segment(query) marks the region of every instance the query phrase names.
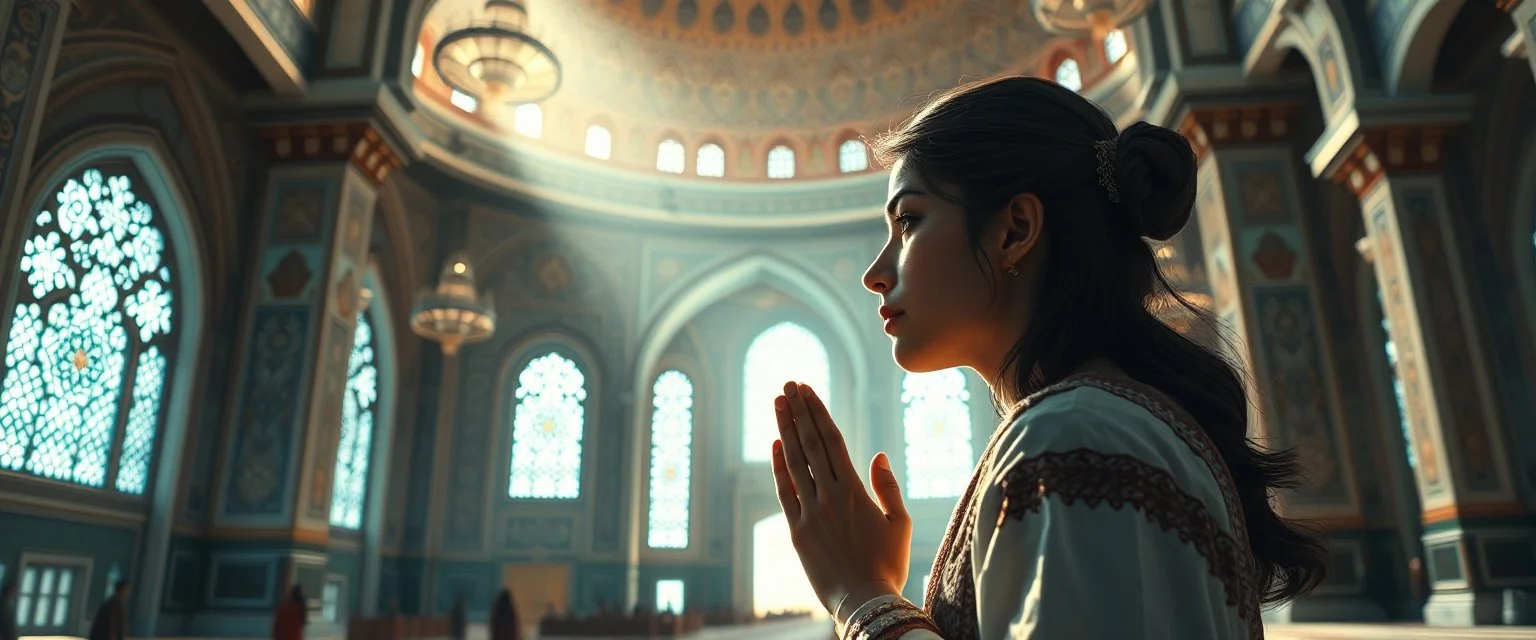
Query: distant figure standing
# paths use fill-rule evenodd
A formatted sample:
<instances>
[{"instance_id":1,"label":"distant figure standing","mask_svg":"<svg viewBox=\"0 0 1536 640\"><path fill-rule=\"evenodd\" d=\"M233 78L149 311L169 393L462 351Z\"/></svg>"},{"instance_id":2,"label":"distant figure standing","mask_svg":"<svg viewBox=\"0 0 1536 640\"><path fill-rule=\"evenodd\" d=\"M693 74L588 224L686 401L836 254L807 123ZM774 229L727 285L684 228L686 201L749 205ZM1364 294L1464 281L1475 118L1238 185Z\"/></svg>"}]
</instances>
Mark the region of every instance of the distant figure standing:
<instances>
[{"instance_id":1,"label":"distant figure standing","mask_svg":"<svg viewBox=\"0 0 1536 640\"><path fill-rule=\"evenodd\" d=\"M0 588L0 640L17 640L19 636L16 621L16 613L14 609L18 595L18 587L13 584L7 584Z\"/></svg>"},{"instance_id":2,"label":"distant figure standing","mask_svg":"<svg viewBox=\"0 0 1536 640\"><path fill-rule=\"evenodd\" d=\"M522 640L522 632L510 590L504 588L498 596L493 608L489 626L491 640Z\"/></svg>"},{"instance_id":3,"label":"distant figure standing","mask_svg":"<svg viewBox=\"0 0 1536 640\"><path fill-rule=\"evenodd\" d=\"M114 584L113 595L103 602L96 614L88 636L89 640L123 640L127 637L126 600L131 589L129 583L125 580L120 580Z\"/></svg>"},{"instance_id":4,"label":"distant figure standing","mask_svg":"<svg viewBox=\"0 0 1536 640\"><path fill-rule=\"evenodd\" d=\"M457 597L450 613L450 637L454 640L465 640L467 632L467 621L465 609L462 597Z\"/></svg>"},{"instance_id":5,"label":"distant figure standing","mask_svg":"<svg viewBox=\"0 0 1536 640\"><path fill-rule=\"evenodd\" d=\"M303 640L308 614L308 605L301 586L295 584L289 592L289 596L284 602L280 604L275 614L273 624L273 640Z\"/></svg>"}]
</instances>

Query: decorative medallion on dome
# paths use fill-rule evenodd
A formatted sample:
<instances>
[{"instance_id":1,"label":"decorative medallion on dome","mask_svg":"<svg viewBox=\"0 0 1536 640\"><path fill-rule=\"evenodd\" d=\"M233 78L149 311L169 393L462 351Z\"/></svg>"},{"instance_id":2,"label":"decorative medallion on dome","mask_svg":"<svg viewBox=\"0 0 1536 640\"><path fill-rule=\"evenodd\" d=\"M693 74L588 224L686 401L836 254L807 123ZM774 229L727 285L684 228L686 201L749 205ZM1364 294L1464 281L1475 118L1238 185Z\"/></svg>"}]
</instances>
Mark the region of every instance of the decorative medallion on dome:
<instances>
[{"instance_id":1,"label":"decorative medallion on dome","mask_svg":"<svg viewBox=\"0 0 1536 640\"><path fill-rule=\"evenodd\" d=\"M560 86L562 78L561 65L552 51L542 42L527 32L527 12L522 3L514 0L487 0L480 16L448 33L438 42L433 55L434 66L442 79L452 89L473 96L484 105L513 105L539 102L553 95Z\"/></svg>"},{"instance_id":2,"label":"decorative medallion on dome","mask_svg":"<svg viewBox=\"0 0 1536 640\"><path fill-rule=\"evenodd\" d=\"M1149 7L1151 0L1031 0L1035 18L1042 28L1053 34L1067 36L1092 36L1097 39L1101 39L1114 30L1141 16Z\"/></svg>"}]
</instances>

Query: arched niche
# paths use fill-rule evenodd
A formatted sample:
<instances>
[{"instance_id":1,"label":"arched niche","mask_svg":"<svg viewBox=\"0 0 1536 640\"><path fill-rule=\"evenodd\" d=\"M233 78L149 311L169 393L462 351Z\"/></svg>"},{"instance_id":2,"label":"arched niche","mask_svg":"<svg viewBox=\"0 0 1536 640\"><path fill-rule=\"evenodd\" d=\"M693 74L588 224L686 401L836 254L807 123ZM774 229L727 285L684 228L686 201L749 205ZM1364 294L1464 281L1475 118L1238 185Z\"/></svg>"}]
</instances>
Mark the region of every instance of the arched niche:
<instances>
[{"instance_id":1,"label":"arched niche","mask_svg":"<svg viewBox=\"0 0 1536 640\"><path fill-rule=\"evenodd\" d=\"M83 129L37 163L24 200L27 208L22 215L32 216L67 178L104 162L129 162L143 182L134 186L152 199L165 229L172 262L176 271L175 321L172 340L175 349L168 388L164 389L161 424L156 436L146 493L147 511L133 572L140 597L135 598L133 616L139 628L154 629L166 573L156 568L167 566L172 526L182 482L184 449L195 408L194 403L205 364L202 347L206 320L212 313L204 277L208 263L204 234L193 211L184 180L163 139L151 129L104 125ZM6 291L5 313L0 313L0 335L8 335L17 290L13 287ZM10 262L18 260L21 254L13 252ZM27 228L18 241L30 234L30 223Z\"/></svg>"}]
</instances>

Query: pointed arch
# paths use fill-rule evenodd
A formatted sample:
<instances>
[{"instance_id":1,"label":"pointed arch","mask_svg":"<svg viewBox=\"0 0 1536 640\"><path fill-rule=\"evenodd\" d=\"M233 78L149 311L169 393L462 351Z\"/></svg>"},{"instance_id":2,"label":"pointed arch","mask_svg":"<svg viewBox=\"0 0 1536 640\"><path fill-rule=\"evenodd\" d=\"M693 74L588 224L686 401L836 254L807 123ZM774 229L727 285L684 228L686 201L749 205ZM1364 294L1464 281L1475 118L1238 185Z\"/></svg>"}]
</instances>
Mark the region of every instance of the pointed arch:
<instances>
[{"instance_id":1,"label":"pointed arch","mask_svg":"<svg viewBox=\"0 0 1536 640\"><path fill-rule=\"evenodd\" d=\"M870 397L869 357L862 333L857 330L849 306L830 283L815 270L778 255L761 252L746 252L723 257L696 269L691 277L684 277L665 294L651 313L639 320L640 337L631 384L632 398L646 398L664 352L691 320L724 298L756 284L767 284L782 288L818 311L831 330L823 339L829 347L847 360L849 371L834 373L846 380L849 402L830 407L835 415L842 417L840 424L853 454L858 456L867 438L865 405L855 399ZM632 408L628 463L630 486L641 487L645 462L644 435L649 424L649 405L637 401ZM630 523L632 539L640 540L638 528L643 516L638 498L628 501L626 521ZM738 594L748 593L750 582L736 587ZM713 371L709 379L729 374L723 371ZM750 554L737 557L739 562L750 563ZM725 443L734 442L727 434Z\"/></svg>"},{"instance_id":2,"label":"pointed arch","mask_svg":"<svg viewBox=\"0 0 1536 640\"><path fill-rule=\"evenodd\" d=\"M1435 63L1451 25L1467 0L1420 0L1395 10L1407 12L1393 35L1389 48L1382 49L1380 64L1388 93L1392 95L1430 91ZM1378 11L1388 11L1391 3L1383 2ZM1376 34L1378 38L1389 34Z\"/></svg>"},{"instance_id":3,"label":"pointed arch","mask_svg":"<svg viewBox=\"0 0 1536 640\"><path fill-rule=\"evenodd\" d=\"M140 566L167 566L171 529L175 517L188 425L194 422L194 401L197 397L206 323L211 314L206 278L209 262L199 216L195 215L187 183L164 140L152 129L109 124L83 128L51 155L40 160L23 201L33 211L68 178L104 161L130 162L142 181L135 188L152 198L166 235L165 242L176 249L168 255L178 273L179 302L173 301L177 325L171 338L175 351L169 382L163 389L153 461L148 470L146 493L146 522L137 559ZM163 587L164 572L141 571L135 585L145 596L138 604L137 617L152 626ZM0 336L9 335L16 295L25 282L17 278L15 286L0 292L7 304L0 316ZM8 253L8 261L19 258L20 252ZM6 481L28 481L22 477L6 477ZM25 241L20 237L8 241Z\"/></svg>"},{"instance_id":4,"label":"pointed arch","mask_svg":"<svg viewBox=\"0 0 1536 640\"><path fill-rule=\"evenodd\" d=\"M835 334L827 338L846 353L852 367L855 384L863 385L868 376L867 365L868 361L863 342L847 304L831 285L810 268L799 265L782 256L758 252L749 252L724 257L695 271L698 276L673 285L649 315L641 319L642 335L636 363L638 372L651 372L663 351L687 322L716 302L753 284L772 284L781 286L821 312ZM643 387L636 390L643 395Z\"/></svg>"}]
</instances>

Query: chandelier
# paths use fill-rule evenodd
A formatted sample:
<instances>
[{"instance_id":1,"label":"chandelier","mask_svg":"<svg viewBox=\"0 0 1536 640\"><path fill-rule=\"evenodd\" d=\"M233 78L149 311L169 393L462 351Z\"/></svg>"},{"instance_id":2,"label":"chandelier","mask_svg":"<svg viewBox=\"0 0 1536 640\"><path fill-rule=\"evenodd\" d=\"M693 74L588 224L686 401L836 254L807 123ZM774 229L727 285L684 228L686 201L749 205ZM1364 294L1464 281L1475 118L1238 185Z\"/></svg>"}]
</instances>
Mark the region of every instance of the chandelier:
<instances>
[{"instance_id":1,"label":"chandelier","mask_svg":"<svg viewBox=\"0 0 1536 640\"><path fill-rule=\"evenodd\" d=\"M1152 0L1030 0L1034 17L1043 29L1055 35L1072 36L1092 35L1096 38L1102 38L1110 32L1125 25L1145 13Z\"/></svg>"},{"instance_id":2,"label":"chandelier","mask_svg":"<svg viewBox=\"0 0 1536 640\"><path fill-rule=\"evenodd\" d=\"M419 337L441 343L444 355L455 356L461 345L487 340L495 331L496 317L491 295L479 296L475 290L473 273L466 254L460 251L449 258L442 271L436 288L424 290L418 294L411 313L411 328Z\"/></svg>"},{"instance_id":3,"label":"chandelier","mask_svg":"<svg viewBox=\"0 0 1536 640\"><path fill-rule=\"evenodd\" d=\"M488 0L480 17L444 36L434 50L433 61L439 76L452 89L472 96L489 106L510 105L539 102L553 95L561 84L562 76L560 63L552 51L542 42L527 32L527 12L522 2L514 0Z\"/></svg>"}]
</instances>

